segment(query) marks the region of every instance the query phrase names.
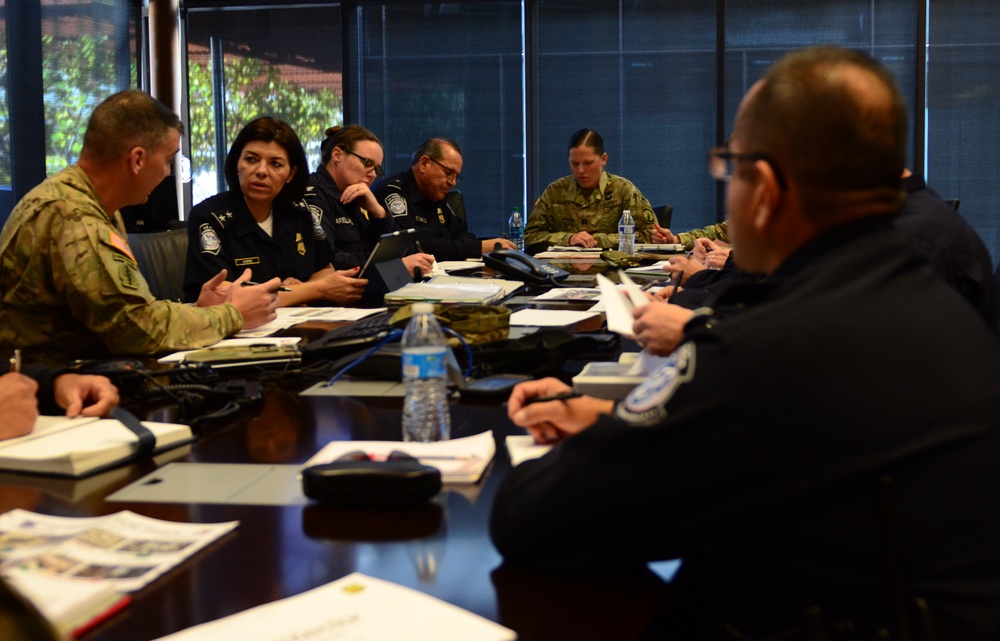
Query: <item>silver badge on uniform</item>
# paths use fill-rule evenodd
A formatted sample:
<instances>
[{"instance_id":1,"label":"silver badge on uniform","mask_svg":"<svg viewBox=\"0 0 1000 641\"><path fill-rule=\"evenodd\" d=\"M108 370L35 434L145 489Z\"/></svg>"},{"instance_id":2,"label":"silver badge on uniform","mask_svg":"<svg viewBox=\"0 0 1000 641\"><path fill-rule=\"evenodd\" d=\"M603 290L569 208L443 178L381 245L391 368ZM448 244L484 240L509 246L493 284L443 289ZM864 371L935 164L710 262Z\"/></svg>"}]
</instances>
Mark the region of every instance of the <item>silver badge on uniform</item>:
<instances>
[{"instance_id":1,"label":"silver badge on uniform","mask_svg":"<svg viewBox=\"0 0 1000 641\"><path fill-rule=\"evenodd\" d=\"M323 213L322 209L317 206L310 204L308 207L313 219L313 226L314 236L316 240L326 240L326 233L322 225L322 219Z\"/></svg>"},{"instance_id":2,"label":"silver badge on uniform","mask_svg":"<svg viewBox=\"0 0 1000 641\"><path fill-rule=\"evenodd\" d=\"M408 212L407 200L399 194L394 193L387 196L385 203L388 210L394 217L405 216Z\"/></svg>"},{"instance_id":3,"label":"silver badge on uniform","mask_svg":"<svg viewBox=\"0 0 1000 641\"><path fill-rule=\"evenodd\" d=\"M216 232L209 223L203 223L200 227L200 244L202 252L217 255L221 248L221 242Z\"/></svg>"},{"instance_id":4,"label":"silver badge on uniform","mask_svg":"<svg viewBox=\"0 0 1000 641\"><path fill-rule=\"evenodd\" d=\"M667 417L666 405L682 383L689 381L693 377L695 369L695 343L687 342L674 351L661 368L647 377L644 382L632 390L629 394L616 408L616 416L629 424L637 426L650 426L658 424Z\"/></svg>"}]
</instances>

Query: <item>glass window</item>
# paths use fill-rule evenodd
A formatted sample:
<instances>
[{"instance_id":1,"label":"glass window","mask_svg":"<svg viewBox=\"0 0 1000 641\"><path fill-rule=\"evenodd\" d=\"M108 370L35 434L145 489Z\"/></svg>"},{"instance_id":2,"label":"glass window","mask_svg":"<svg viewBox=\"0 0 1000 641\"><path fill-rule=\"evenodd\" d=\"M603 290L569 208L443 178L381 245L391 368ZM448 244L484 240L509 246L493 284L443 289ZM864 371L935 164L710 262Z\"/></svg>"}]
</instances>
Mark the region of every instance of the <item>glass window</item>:
<instances>
[{"instance_id":1,"label":"glass window","mask_svg":"<svg viewBox=\"0 0 1000 641\"><path fill-rule=\"evenodd\" d=\"M135 22L129 19L129 0L115 0L103 2L67 2L63 0L43 0L41 4L43 80L47 140L46 157L46 171L50 175L75 162L82 147L83 137L90 112L109 95L136 84L136 37Z\"/></svg>"},{"instance_id":2,"label":"glass window","mask_svg":"<svg viewBox=\"0 0 1000 641\"><path fill-rule=\"evenodd\" d=\"M997 197L1000 193L1000 40L996 27L1000 22L1000 5L994 0L964 0L957 2L930 1L927 73L927 183L945 199L961 200L959 211L977 230L996 260L1000 253L1000 221L997 216Z\"/></svg>"},{"instance_id":3,"label":"glass window","mask_svg":"<svg viewBox=\"0 0 1000 641\"><path fill-rule=\"evenodd\" d=\"M477 3L365 4L359 8L361 30L359 97L360 123L375 132L385 144L385 170L389 175L407 170L414 150L426 139L439 136L454 139L463 149L462 181L458 187L463 193L470 231L482 237L498 236L505 229L511 207L524 203L523 109L520 1Z\"/></svg>"},{"instance_id":4,"label":"glass window","mask_svg":"<svg viewBox=\"0 0 1000 641\"><path fill-rule=\"evenodd\" d=\"M338 4L321 4L307 7L295 7L188 11L186 40L188 57L187 67L192 177L192 202L197 203L227 188L221 169L230 145L241 128L256 117L268 115L288 122L297 133L306 149L311 169L319 164L319 148L326 128L343 122L343 66L341 40L341 12Z\"/></svg>"}]
</instances>

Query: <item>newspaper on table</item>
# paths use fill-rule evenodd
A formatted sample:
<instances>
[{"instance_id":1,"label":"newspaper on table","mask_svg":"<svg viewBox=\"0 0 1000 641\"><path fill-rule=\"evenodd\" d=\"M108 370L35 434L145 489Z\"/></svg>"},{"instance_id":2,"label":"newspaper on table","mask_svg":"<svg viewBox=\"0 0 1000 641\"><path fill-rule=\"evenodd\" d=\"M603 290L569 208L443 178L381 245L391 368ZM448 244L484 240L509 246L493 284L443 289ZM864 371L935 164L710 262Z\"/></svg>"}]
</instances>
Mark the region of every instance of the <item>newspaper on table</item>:
<instances>
[{"instance_id":1,"label":"newspaper on table","mask_svg":"<svg viewBox=\"0 0 1000 641\"><path fill-rule=\"evenodd\" d=\"M237 526L239 521L210 524L177 523L149 518L127 511L105 516L78 518L48 516L18 509L0 515L0 571L8 578L36 574L80 580L98 580L110 582L118 592L130 592L140 589Z\"/></svg>"}]
</instances>

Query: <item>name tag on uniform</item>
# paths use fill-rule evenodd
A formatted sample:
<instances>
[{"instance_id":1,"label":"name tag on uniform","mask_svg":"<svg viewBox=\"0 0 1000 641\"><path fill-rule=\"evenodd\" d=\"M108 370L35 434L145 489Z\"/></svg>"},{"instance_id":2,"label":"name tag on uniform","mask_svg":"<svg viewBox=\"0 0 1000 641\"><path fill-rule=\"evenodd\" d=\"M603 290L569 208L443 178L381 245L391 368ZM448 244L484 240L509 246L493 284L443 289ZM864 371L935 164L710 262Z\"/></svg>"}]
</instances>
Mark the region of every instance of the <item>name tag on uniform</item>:
<instances>
[{"instance_id":1,"label":"name tag on uniform","mask_svg":"<svg viewBox=\"0 0 1000 641\"><path fill-rule=\"evenodd\" d=\"M234 262L236 266L247 266L260 264L260 261L259 257L248 257L244 258L236 258Z\"/></svg>"}]
</instances>

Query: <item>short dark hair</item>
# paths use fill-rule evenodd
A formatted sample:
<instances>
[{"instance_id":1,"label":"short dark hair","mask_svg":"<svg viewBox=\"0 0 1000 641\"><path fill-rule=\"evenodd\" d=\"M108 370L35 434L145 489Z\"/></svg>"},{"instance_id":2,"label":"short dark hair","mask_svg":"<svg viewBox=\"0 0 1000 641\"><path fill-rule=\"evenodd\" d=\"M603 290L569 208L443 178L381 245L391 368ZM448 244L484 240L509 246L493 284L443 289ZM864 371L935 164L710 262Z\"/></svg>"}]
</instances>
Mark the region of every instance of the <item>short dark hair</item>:
<instances>
[{"instance_id":1,"label":"short dark hair","mask_svg":"<svg viewBox=\"0 0 1000 641\"><path fill-rule=\"evenodd\" d=\"M329 127L325 132L325 138L321 144L321 161L324 165L329 162L334 147L339 147L348 151L354 151L357 143L364 140L371 141L383 146L378 137L371 131L357 124Z\"/></svg>"},{"instance_id":2,"label":"short dark hair","mask_svg":"<svg viewBox=\"0 0 1000 641\"><path fill-rule=\"evenodd\" d=\"M230 149L225 162L224 171L227 182L231 190L241 191L237 170L239 159L245 146L252 141L274 142L280 145L288 155L290 165L296 169L295 174L278 195L277 199L295 201L303 198L309 179L309 171L305 151L299 138L290 125L283 121L267 116L253 120L241 129Z\"/></svg>"},{"instance_id":3,"label":"short dark hair","mask_svg":"<svg viewBox=\"0 0 1000 641\"><path fill-rule=\"evenodd\" d=\"M576 131L571 135L567 149L567 153L580 146L586 146L591 147L598 156L602 156L605 152L604 143L602 136L594 130L585 128Z\"/></svg>"},{"instance_id":4,"label":"short dark hair","mask_svg":"<svg viewBox=\"0 0 1000 641\"><path fill-rule=\"evenodd\" d=\"M183 135L183 125L176 113L146 93L136 89L128 89L109 96L95 108L89 119L84 138L83 153L101 163L112 163L137 146L151 151L163 145L172 129Z\"/></svg>"},{"instance_id":5,"label":"short dark hair","mask_svg":"<svg viewBox=\"0 0 1000 641\"><path fill-rule=\"evenodd\" d=\"M446 138L440 137L436 137L424 141L413 153L411 159L411 166L417 165L421 157L425 155L434 160L440 161L443 157L443 146L447 145L454 149L461 157L462 151L459 145L456 141Z\"/></svg>"},{"instance_id":6,"label":"short dark hair","mask_svg":"<svg viewBox=\"0 0 1000 641\"><path fill-rule=\"evenodd\" d=\"M905 101L891 73L867 54L837 47L824 46L804 49L785 56L766 73L755 94L749 98L742 111L740 133L748 147L741 152L768 154L782 173L793 180L801 192L803 205L809 215L823 215L843 206L839 194L861 190L900 190L900 178L905 162L906 134L906 110ZM886 191L886 199L902 197Z\"/></svg>"}]
</instances>

